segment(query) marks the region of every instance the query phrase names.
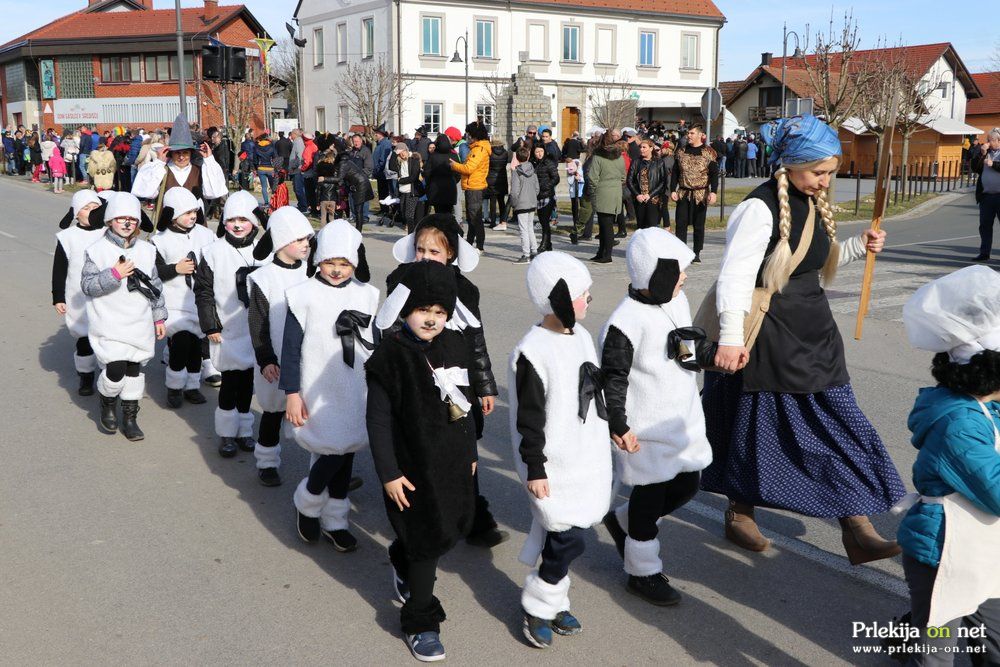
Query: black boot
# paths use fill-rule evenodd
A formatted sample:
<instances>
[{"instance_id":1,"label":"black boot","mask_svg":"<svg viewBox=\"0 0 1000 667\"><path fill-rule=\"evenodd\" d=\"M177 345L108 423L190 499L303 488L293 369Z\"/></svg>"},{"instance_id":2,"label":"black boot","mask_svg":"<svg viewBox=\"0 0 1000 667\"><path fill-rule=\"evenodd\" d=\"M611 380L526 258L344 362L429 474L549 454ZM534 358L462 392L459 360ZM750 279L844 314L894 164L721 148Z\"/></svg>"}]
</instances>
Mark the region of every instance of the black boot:
<instances>
[{"instance_id":1,"label":"black boot","mask_svg":"<svg viewBox=\"0 0 1000 667\"><path fill-rule=\"evenodd\" d=\"M80 382L79 384L78 393L81 396L88 396L93 395L94 391L93 387L94 379L94 372L85 373L81 372L78 373Z\"/></svg>"},{"instance_id":2,"label":"black boot","mask_svg":"<svg viewBox=\"0 0 1000 667\"><path fill-rule=\"evenodd\" d=\"M109 433L115 433L118 429L118 423L116 414L116 410L118 401L117 397L108 397L100 394L101 410L100 421L101 427Z\"/></svg>"},{"instance_id":3,"label":"black boot","mask_svg":"<svg viewBox=\"0 0 1000 667\"><path fill-rule=\"evenodd\" d=\"M196 404L203 404L207 402L207 400L203 394L197 389L183 390L183 396L189 403Z\"/></svg>"},{"instance_id":4,"label":"black boot","mask_svg":"<svg viewBox=\"0 0 1000 667\"><path fill-rule=\"evenodd\" d=\"M138 441L144 439L144 434L137 424L136 419L139 408L137 400L122 400L122 420L121 431L129 441Z\"/></svg>"},{"instance_id":5,"label":"black boot","mask_svg":"<svg viewBox=\"0 0 1000 667\"><path fill-rule=\"evenodd\" d=\"M175 409L180 408L183 404L183 391L180 389L172 389L168 388L167 395L167 403L169 407Z\"/></svg>"},{"instance_id":6,"label":"black boot","mask_svg":"<svg viewBox=\"0 0 1000 667\"><path fill-rule=\"evenodd\" d=\"M541 237L539 245L539 252L548 251L552 251L551 236L551 232L549 228L543 227L541 233Z\"/></svg>"}]
</instances>

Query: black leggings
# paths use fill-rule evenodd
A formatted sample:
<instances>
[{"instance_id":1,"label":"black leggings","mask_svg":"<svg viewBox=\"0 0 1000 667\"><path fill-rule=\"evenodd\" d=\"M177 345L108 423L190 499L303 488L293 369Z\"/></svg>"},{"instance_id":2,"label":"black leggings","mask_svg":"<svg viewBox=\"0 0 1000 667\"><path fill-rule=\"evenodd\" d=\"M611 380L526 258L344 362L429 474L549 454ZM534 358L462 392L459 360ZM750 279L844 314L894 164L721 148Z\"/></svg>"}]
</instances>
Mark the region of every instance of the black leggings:
<instances>
[{"instance_id":1,"label":"black leggings","mask_svg":"<svg viewBox=\"0 0 1000 667\"><path fill-rule=\"evenodd\" d=\"M284 413L282 412L265 412L262 413L260 421L257 440L260 445L264 447L272 447L278 445L280 440L280 430Z\"/></svg>"},{"instance_id":2,"label":"black leggings","mask_svg":"<svg viewBox=\"0 0 1000 667\"><path fill-rule=\"evenodd\" d=\"M200 371L202 359L201 339L189 331L179 331L168 339L169 359L169 368L174 371L187 370L188 373L196 373Z\"/></svg>"},{"instance_id":3,"label":"black leggings","mask_svg":"<svg viewBox=\"0 0 1000 667\"><path fill-rule=\"evenodd\" d=\"M408 558L401 542L397 539L390 544L389 549L390 561L400 578L406 581L409 587L410 597L401 610L401 623L404 634L413 634L426 631L440 632L440 622L445 619L445 614L439 600L433 595L439 558L435 558L413 561Z\"/></svg>"},{"instance_id":4,"label":"black leggings","mask_svg":"<svg viewBox=\"0 0 1000 667\"><path fill-rule=\"evenodd\" d=\"M643 202L635 201L635 208L637 224L637 228L640 229L659 226L660 218L660 210L659 205L649 201Z\"/></svg>"},{"instance_id":5,"label":"black leggings","mask_svg":"<svg viewBox=\"0 0 1000 667\"><path fill-rule=\"evenodd\" d=\"M611 213L602 213L598 212L597 215L600 238L600 243L597 255L600 258L611 258L614 241L614 225L617 214Z\"/></svg>"},{"instance_id":6,"label":"black leggings","mask_svg":"<svg viewBox=\"0 0 1000 667\"><path fill-rule=\"evenodd\" d=\"M481 250L483 249L485 240L485 235L483 218L482 214L483 190L465 190L465 216L468 227L466 240Z\"/></svg>"},{"instance_id":7,"label":"black leggings","mask_svg":"<svg viewBox=\"0 0 1000 667\"><path fill-rule=\"evenodd\" d=\"M306 486L307 491L315 496L322 493L323 489L327 489L331 498L340 499L346 499L353 466L354 452L342 455L320 455L309 471ZM269 414L281 414L279 413L264 413Z\"/></svg>"},{"instance_id":8,"label":"black leggings","mask_svg":"<svg viewBox=\"0 0 1000 667\"><path fill-rule=\"evenodd\" d=\"M630 497L628 509L628 536L637 541L647 541L656 538L658 533L657 520L670 514L693 498L699 489L700 471L679 473L673 480L653 484L634 486Z\"/></svg>"},{"instance_id":9,"label":"black leggings","mask_svg":"<svg viewBox=\"0 0 1000 667\"><path fill-rule=\"evenodd\" d=\"M125 377L139 377L141 370L141 364L137 362L130 362L123 360L110 362L106 366L105 371L107 379L112 382L119 382Z\"/></svg>"},{"instance_id":10,"label":"black leggings","mask_svg":"<svg viewBox=\"0 0 1000 667\"><path fill-rule=\"evenodd\" d=\"M94 352L87 336L79 338L76 342L76 354L81 357L90 356L94 354Z\"/></svg>"},{"instance_id":11,"label":"black leggings","mask_svg":"<svg viewBox=\"0 0 1000 667\"><path fill-rule=\"evenodd\" d=\"M542 561L538 571L538 576L547 583L554 585L567 576L571 563L584 552L585 547L584 538L584 528L573 527L565 531L547 533L541 555Z\"/></svg>"},{"instance_id":12,"label":"black leggings","mask_svg":"<svg viewBox=\"0 0 1000 667\"><path fill-rule=\"evenodd\" d=\"M204 338L200 338L201 351L202 361L210 359L210 346L209 341L207 337L202 337Z\"/></svg>"},{"instance_id":13,"label":"black leggings","mask_svg":"<svg viewBox=\"0 0 1000 667\"><path fill-rule=\"evenodd\" d=\"M490 197L489 205L490 217L492 223L497 224L500 222L506 222L507 218L506 195L500 194L495 194ZM500 217L498 218L498 213Z\"/></svg>"},{"instance_id":14,"label":"black leggings","mask_svg":"<svg viewBox=\"0 0 1000 667\"><path fill-rule=\"evenodd\" d=\"M548 199L548 203L538 208L538 218L541 228L541 239L538 246L539 251L552 250L551 237L551 224L552 214L555 208L556 202L554 197Z\"/></svg>"},{"instance_id":15,"label":"black leggings","mask_svg":"<svg viewBox=\"0 0 1000 667\"><path fill-rule=\"evenodd\" d=\"M234 409L243 414L250 412L251 403L253 394L253 376L254 368L244 370L232 371L225 371L221 372L222 382L219 393L219 408L223 410L230 410Z\"/></svg>"}]
</instances>

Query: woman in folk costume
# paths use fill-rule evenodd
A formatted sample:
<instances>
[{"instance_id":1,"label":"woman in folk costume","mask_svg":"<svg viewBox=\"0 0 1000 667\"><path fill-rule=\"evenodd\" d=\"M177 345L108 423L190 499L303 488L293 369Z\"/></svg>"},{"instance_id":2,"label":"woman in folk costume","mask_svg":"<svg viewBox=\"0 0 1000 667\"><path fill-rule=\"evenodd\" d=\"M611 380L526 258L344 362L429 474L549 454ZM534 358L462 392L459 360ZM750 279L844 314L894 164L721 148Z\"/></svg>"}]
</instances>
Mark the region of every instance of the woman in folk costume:
<instances>
[{"instance_id":1,"label":"woman in folk costume","mask_svg":"<svg viewBox=\"0 0 1000 667\"><path fill-rule=\"evenodd\" d=\"M508 371L510 394L510 428L517 472L527 490L533 519L531 529L518 559L533 569L541 556L541 564L527 575L521 598L524 637L535 647L546 648L552 643L552 633L571 636L581 631L580 623L570 612L568 571L572 562L584 552L584 531L602 520L610 505L612 472L611 447L596 350L590 334L576 321L585 317L590 299L591 275L579 260L557 250L539 254L527 270L527 289L531 301L543 316L542 322L532 327L511 352Z\"/></svg>"},{"instance_id":2,"label":"woman in folk costume","mask_svg":"<svg viewBox=\"0 0 1000 667\"><path fill-rule=\"evenodd\" d=\"M772 149L771 161L779 166L774 177L754 190L734 211L728 222L727 241L714 302L703 304L703 313L717 307L718 318L705 317L705 328L718 321L720 334L716 365L729 374L707 373L703 398L708 437L713 449L713 463L702 474L702 489L727 496L731 502L725 516L726 537L743 548L763 552L769 545L754 522L753 507L760 506L841 520L843 544L852 565L898 555L897 543L880 538L866 515L885 512L904 494L904 486L879 436L857 404L847 371L843 344L822 286L831 282L838 267L883 249L885 232L866 231L840 244L826 194L830 179L837 170L842 149L835 130L813 116L795 116L764 126L763 135ZM744 335L744 320L751 321L755 306L765 313L751 350ZM767 308L759 298L764 293L773 293Z\"/></svg>"},{"instance_id":3,"label":"woman in folk costume","mask_svg":"<svg viewBox=\"0 0 1000 667\"><path fill-rule=\"evenodd\" d=\"M281 353L280 390L287 395L286 416L292 425L296 442L311 454L309 473L297 487L293 499L297 512L297 526L300 537L307 542L316 542L322 533L338 551L349 552L357 549L357 541L349 530L349 492L355 452L369 445L365 418L367 391L364 365L373 352L375 337L374 318L378 309L379 290L367 283L369 275L360 233L346 220L332 220L317 235L312 261L317 270L313 277L287 289L287 316L284 320Z\"/></svg>"},{"instance_id":4,"label":"woman in folk costume","mask_svg":"<svg viewBox=\"0 0 1000 667\"><path fill-rule=\"evenodd\" d=\"M215 242L215 235L206 226L202 204L190 191L180 187L173 187L165 193L156 232L150 240L156 248L157 272L164 285L164 299L168 311L167 330L168 364L165 381L168 405L173 408L180 408L185 400L193 404L205 404L206 399L199 389L203 360L202 356L203 339L198 317L194 291L194 274L205 247Z\"/></svg>"},{"instance_id":5,"label":"woman in folk costume","mask_svg":"<svg viewBox=\"0 0 1000 667\"><path fill-rule=\"evenodd\" d=\"M200 327L209 340L211 360L222 376L218 407L215 414L216 433L220 437L219 454L226 459L235 456L239 448L249 453L255 450L251 404L253 392L254 352L249 329L248 316L249 295L247 283L248 275L265 264L267 260L259 260L252 254L260 236L256 223L266 226L267 218L253 195L245 191L237 191L228 198L223 211L223 219L218 228L218 239L204 249L197 269L194 287Z\"/></svg>"},{"instance_id":6,"label":"woman in folk costume","mask_svg":"<svg viewBox=\"0 0 1000 667\"><path fill-rule=\"evenodd\" d=\"M657 522L688 502L698 492L700 473L711 461L711 448L705 434L705 421L694 367L678 351L680 341L696 338L699 333L691 329L690 307L682 289L686 270L696 255L685 244L665 229L654 227L635 231L625 254L631 283L626 297L613 312L600 337L610 432L617 446L615 461L619 481L633 487L629 499L603 519L616 542L628 577L626 589L651 603L664 606L678 603L681 597L663 574Z\"/></svg>"},{"instance_id":7,"label":"woman in folk costume","mask_svg":"<svg viewBox=\"0 0 1000 667\"><path fill-rule=\"evenodd\" d=\"M472 244L463 239L460 227L451 214L431 214L419 221L412 233L398 240L393 247L393 257L403 264L387 276L387 289L392 292L407 264L416 261L433 261L450 266L455 272L458 290L455 315L447 323L447 327L461 333L470 349L473 362L469 372L472 385L478 399L473 403L472 415L476 428L477 439L482 439L485 417L492 413L498 392L481 320L480 292L467 276L479 264L479 253ZM488 548L495 547L509 537L508 532L500 530L489 508L489 503L480 491L478 473L474 480L476 488L476 514L472 529L467 538L468 544Z\"/></svg>"},{"instance_id":8,"label":"woman in folk costume","mask_svg":"<svg viewBox=\"0 0 1000 667\"><path fill-rule=\"evenodd\" d=\"M93 386L97 363L88 338L88 326L86 310L86 298L81 289L81 277L86 248L103 237L104 231L104 217L103 202L93 190L81 190L74 193L69 210L59 223L60 231L56 234L57 244L53 259L52 278L52 291L53 305L57 313L65 318L67 328L76 340L74 364L79 377L78 395L87 396L93 395Z\"/></svg>"},{"instance_id":9,"label":"woman in folk costume","mask_svg":"<svg viewBox=\"0 0 1000 667\"><path fill-rule=\"evenodd\" d=\"M275 210L268 220L268 227L253 250L254 258L262 262L273 253L272 261L248 276L249 299L248 314L249 331L258 369L254 376L254 391L262 411L257 441L254 451L259 481L265 486L277 486L282 483L278 470L280 463L280 429L285 410L285 393L279 387L280 365L285 318L288 311L285 296L286 289L307 280L307 260L310 250L310 240L314 234L313 229L306 217L294 207L284 206Z\"/></svg>"},{"instance_id":10,"label":"woman in folk costume","mask_svg":"<svg viewBox=\"0 0 1000 667\"><path fill-rule=\"evenodd\" d=\"M155 340L164 338L167 314L162 293L162 284L156 272L155 247L138 238L139 231L153 231L142 227L141 206L137 198L127 193L117 193L108 203L104 218L108 228L102 239L87 247L81 279L81 291L89 298L86 305L90 342L102 371L96 383L101 399L101 427L112 433L118 430L116 406L120 397L122 405L121 432L131 441L143 440L144 435L136 422L138 403L144 393L144 375L141 368L153 357Z\"/></svg>"},{"instance_id":11,"label":"woman in folk costume","mask_svg":"<svg viewBox=\"0 0 1000 667\"><path fill-rule=\"evenodd\" d=\"M400 614L402 629L412 654L421 661L438 661L446 657L439 635L445 612L434 590L438 560L470 531L475 507L473 477L477 461L475 425L468 414L475 398L469 379L470 355L464 337L444 325L455 313L457 288L454 271L436 262L422 261L407 264L396 285L380 309L374 326L387 332L366 365L368 389L366 418L369 440L376 469L383 486L387 514L397 539L388 547L396 596L403 604Z\"/></svg>"},{"instance_id":12,"label":"woman in folk costume","mask_svg":"<svg viewBox=\"0 0 1000 667\"><path fill-rule=\"evenodd\" d=\"M912 654L907 665L951 665L958 642L960 626L986 629L980 639L980 664L1000 665L1000 578L996 573L996 554L1000 552L1000 303L1000 274L986 267L972 265L922 286L904 306L903 315L909 341L915 348L934 352L931 369L938 386L921 388L908 421L913 444L919 451L913 469L915 493L908 495L893 512L909 509L898 531L903 566L911 597L911 625L921 630L921 643L936 649ZM944 626L950 629L930 639L924 629Z\"/></svg>"}]
</instances>

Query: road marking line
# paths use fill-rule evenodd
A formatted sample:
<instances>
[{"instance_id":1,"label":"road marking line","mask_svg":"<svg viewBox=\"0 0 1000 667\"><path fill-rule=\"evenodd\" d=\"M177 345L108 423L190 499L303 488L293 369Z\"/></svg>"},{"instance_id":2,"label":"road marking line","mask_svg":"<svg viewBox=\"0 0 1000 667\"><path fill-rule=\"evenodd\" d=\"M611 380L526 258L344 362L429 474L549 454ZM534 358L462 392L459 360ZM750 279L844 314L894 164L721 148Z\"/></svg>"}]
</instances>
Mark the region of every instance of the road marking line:
<instances>
[{"instance_id":1,"label":"road marking line","mask_svg":"<svg viewBox=\"0 0 1000 667\"><path fill-rule=\"evenodd\" d=\"M968 236L949 238L935 240L915 242L897 245L889 245L884 249L889 250L897 248L907 247L919 245L939 243L951 241L964 240L979 238L979 235Z\"/></svg>"},{"instance_id":2,"label":"road marking line","mask_svg":"<svg viewBox=\"0 0 1000 667\"><path fill-rule=\"evenodd\" d=\"M17 237L4 231L0 230L0 235L12 239L16 239Z\"/></svg>"}]
</instances>

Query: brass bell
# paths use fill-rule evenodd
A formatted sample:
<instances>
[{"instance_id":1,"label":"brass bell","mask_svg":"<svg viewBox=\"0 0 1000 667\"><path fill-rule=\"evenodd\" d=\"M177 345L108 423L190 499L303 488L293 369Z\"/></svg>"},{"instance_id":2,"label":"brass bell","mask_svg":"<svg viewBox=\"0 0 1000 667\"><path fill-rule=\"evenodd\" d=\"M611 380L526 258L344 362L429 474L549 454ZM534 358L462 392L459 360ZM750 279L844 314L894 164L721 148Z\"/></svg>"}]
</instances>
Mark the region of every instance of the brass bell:
<instances>
[{"instance_id":1,"label":"brass bell","mask_svg":"<svg viewBox=\"0 0 1000 667\"><path fill-rule=\"evenodd\" d=\"M694 355L688 346L681 340L678 344L677 356L679 360L684 361L691 359Z\"/></svg>"},{"instance_id":2,"label":"brass bell","mask_svg":"<svg viewBox=\"0 0 1000 667\"><path fill-rule=\"evenodd\" d=\"M462 409L449 398L446 401L448 405L449 418L449 422L455 422L463 418L467 415L467 412Z\"/></svg>"}]
</instances>

